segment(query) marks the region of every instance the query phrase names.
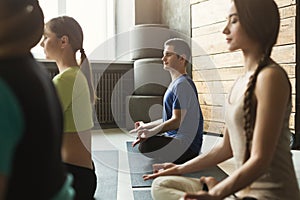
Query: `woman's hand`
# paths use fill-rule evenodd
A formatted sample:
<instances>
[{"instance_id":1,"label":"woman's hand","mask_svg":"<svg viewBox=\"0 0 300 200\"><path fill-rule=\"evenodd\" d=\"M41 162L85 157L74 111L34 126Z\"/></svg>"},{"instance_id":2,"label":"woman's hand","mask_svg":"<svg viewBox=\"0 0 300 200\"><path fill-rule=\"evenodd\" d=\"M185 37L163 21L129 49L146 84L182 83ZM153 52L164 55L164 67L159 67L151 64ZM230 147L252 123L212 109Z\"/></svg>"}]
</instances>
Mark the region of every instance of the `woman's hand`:
<instances>
[{"instance_id":1,"label":"woman's hand","mask_svg":"<svg viewBox=\"0 0 300 200\"><path fill-rule=\"evenodd\" d=\"M153 170L153 174L154 173L162 172L162 171L170 168L176 166L176 164L172 163L164 163L160 164L153 164L152 166Z\"/></svg>"},{"instance_id":2,"label":"woman's hand","mask_svg":"<svg viewBox=\"0 0 300 200\"><path fill-rule=\"evenodd\" d=\"M160 174L158 173L155 173L151 174L147 174L143 175L143 177L144 181L152 179L154 179L160 176Z\"/></svg>"},{"instance_id":3,"label":"woman's hand","mask_svg":"<svg viewBox=\"0 0 300 200\"><path fill-rule=\"evenodd\" d=\"M219 183L220 182L213 177L204 177L204 176L200 178L200 183L205 184L207 185L208 189L209 190L213 188L213 187Z\"/></svg>"},{"instance_id":4,"label":"woman's hand","mask_svg":"<svg viewBox=\"0 0 300 200\"><path fill-rule=\"evenodd\" d=\"M221 200L220 198L212 196L212 195L205 191L200 191L194 194L185 194L183 198L179 200Z\"/></svg>"},{"instance_id":5,"label":"woman's hand","mask_svg":"<svg viewBox=\"0 0 300 200\"><path fill-rule=\"evenodd\" d=\"M178 166L176 164L172 163L165 163L161 164L154 164L153 167L153 174L147 174L143 175L143 179L146 180L153 179L159 176L174 175L179 175L178 168Z\"/></svg>"},{"instance_id":6,"label":"woman's hand","mask_svg":"<svg viewBox=\"0 0 300 200\"><path fill-rule=\"evenodd\" d=\"M220 198L212 195L212 194L209 193L209 190L213 188L214 186L218 184L218 181L213 177L204 177L204 176L200 178L200 183L202 184L206 184L208 188L208 191L201 190L195 194L185 194L184 198L182 199L187 200L220 200Z\"/></svg>"}]
</instances>

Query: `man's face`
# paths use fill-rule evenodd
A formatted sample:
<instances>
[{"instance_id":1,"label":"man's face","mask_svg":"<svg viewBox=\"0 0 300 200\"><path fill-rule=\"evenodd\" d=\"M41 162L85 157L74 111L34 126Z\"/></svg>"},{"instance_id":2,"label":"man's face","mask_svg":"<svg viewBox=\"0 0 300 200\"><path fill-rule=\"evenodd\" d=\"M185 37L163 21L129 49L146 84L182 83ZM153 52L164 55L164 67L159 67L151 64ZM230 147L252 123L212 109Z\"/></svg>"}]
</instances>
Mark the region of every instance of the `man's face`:
<instances>
[{"instance_id":1,"label":"man's face","mask_svg":"<svg viewBox=\"0 0 300 200\"><path fill-rule=\"evenodd\" d=\"M163 55L162 59L165 71L166 70L171 70L169 69L177 70L183 65L184 68L184 65L182 61L182 57L181 57L174 51L174 47L170 45L166 45L164 51L163 50Z\"/></svg>"}]
</instances>

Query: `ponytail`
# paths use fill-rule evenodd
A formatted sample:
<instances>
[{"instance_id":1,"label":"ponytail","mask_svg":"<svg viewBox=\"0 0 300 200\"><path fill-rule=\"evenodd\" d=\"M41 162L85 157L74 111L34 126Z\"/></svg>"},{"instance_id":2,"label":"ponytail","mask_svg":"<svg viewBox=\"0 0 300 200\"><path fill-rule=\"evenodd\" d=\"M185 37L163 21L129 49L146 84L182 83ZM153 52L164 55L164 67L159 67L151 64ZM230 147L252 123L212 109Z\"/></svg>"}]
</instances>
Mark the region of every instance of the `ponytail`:
<instances>
[{"instance_id":1,"label":"ponytail","mask_svg":"<svg viewBox=\"0 0 300 200\"><path fill-rule=\"evenodd\" d=\"M90 101L93 103L91 104L95 104L96 96L93 82L92 71L91 66L87 58L87 57L83 48L81 48L80 51L81 55L80 59L80 63L79 63L81 71L82 71L85 76L87 80L90 93Z\"/></svg>"}]
</instances>

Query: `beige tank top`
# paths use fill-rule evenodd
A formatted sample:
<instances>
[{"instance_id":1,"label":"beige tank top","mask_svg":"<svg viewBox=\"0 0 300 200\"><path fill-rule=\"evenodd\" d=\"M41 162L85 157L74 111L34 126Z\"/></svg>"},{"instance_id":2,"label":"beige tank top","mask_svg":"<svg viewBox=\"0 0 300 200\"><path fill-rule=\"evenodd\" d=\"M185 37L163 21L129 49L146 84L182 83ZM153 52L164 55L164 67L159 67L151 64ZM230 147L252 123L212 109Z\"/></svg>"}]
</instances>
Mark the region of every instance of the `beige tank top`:
<instances>
[{"instance_id":1,"label":"beige tank top","mask_svg":"<svg viewBox=\"0 0 300 200\"><path fill-rule=\"evenodd\" d=\"M291 109L291 102L286 110L284 124L272 162L267 172L254 182L253 182L249 188L237 193L240 195L255 197L259 200L300 200L300 194L292 160L292 156L290 148L290 139L289 120ZM228 130L231 145L236 166L238 169L243 163L244 155L246 148L246 138L244 134L243 113L243 95L233 102L230 102L230 94L226 103L226 107L225 120ZM245 91L245 87L244 90L239 91Z\"/></svg>"}]
</instances>

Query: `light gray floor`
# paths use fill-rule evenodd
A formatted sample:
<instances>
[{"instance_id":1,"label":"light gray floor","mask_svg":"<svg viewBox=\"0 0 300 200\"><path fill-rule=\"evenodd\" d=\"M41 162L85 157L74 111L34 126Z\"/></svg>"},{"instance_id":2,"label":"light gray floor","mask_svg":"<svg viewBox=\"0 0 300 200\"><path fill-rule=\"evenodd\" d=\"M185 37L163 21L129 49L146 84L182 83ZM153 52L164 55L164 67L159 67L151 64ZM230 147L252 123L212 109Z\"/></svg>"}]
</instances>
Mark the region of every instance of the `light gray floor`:
<instances>
[{"instance_id":1,"label":"light gray floor","mask_svg":"<svg viewBox=\"0 0 300 200\"><path fill-rule=\"evenodd\" d=\"M139 190L149 190L149 188L137 188L131 189L131 183L129 169L127 154L126 145L126 141L133 141L137 136L133 134L129 134L127 130L119 129L105 129L101 130L97 130L93 131L92 142L92 151L101 150L119 150L119 164L118 181L117 200L133 200L133 192ZM204 141L203 143L202 152L207 152L222 138L213 136L204 136ZM220 165L222 169L228 173L233 170L233 166L230 161Z\"/></svg>"},{"instance_id":2,"label":"light gray floor","mask_svg":"<svg viewBox=\"0 0 300 200\"><path fill-rule=\"evenodd\" d=\"M92 150L119 150L119 162L118 181L117 200L133 200L133 191L131 187L131 183L129 169L126 146L126 141L133 141L136 136L132 134L129 134L127 130L123 129L105 129L101 130L97 130L93 131L92 142ZM207 152L222 139L221 137L211 136L205 135L203 143L202 152ZM292 151L293 155L293 159L296 172L297 173L298 183L300 183L300 151ZM234 166L232 160L229 160L219 165L224 171L230 174L234 170ZM135 190L148 190L150 189L144 188L136 188Z\"/></svg>"}]
</instances>

